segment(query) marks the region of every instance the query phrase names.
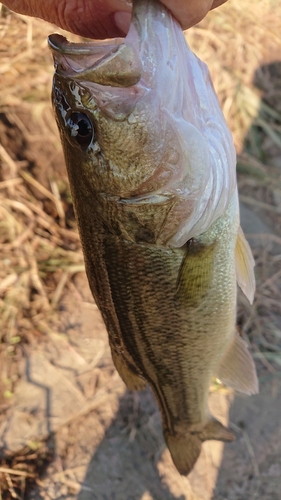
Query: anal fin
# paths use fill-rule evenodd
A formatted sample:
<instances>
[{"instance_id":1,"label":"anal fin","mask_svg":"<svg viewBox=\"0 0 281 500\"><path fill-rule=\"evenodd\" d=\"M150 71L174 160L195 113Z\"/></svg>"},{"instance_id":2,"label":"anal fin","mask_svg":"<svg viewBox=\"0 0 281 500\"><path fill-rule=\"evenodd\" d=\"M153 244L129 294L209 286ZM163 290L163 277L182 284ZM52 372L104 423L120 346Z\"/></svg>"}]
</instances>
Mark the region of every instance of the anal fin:
<instances>
[{"instance_id":1,"label":"anal fin","mask_svg":"<svg viewBox=\"0 0 281 500\"><path fill-rule=\"evenodd\" d=\"M236 331L224 356L220 363L215 375L218 378L226 385L231 387L236 390L249 395L258 393L258 380L255 365L246 343L240 336L238 332Z\"/></svg>"},{"instance_id":2,"label":"anal fin","mask_svg":"<svg viewBox=\"0 0 281 500\"><path fill-rule=\"evenodd\" d=\"M254 268L255 264L251 249L246 239L241 227L240 227L238 232L235 250L236 271L237 279L238 284L252 305L254 297L255 289L255 281Z\"/></svg>"}]
</instances>

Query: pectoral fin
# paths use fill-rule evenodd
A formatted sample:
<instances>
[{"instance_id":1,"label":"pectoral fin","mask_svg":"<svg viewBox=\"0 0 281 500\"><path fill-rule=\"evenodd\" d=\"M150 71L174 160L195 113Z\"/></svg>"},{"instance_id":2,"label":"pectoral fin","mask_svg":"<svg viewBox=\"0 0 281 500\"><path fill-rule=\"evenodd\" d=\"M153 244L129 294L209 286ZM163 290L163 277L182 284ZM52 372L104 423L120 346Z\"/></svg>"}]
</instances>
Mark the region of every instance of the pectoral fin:
<instances>
[{"instance_id":1,"label":"pectoral fin","mask_svg":"<svg viewBox=\"0 0 281 500\"><path fill-rule=\"evenodd\" d=\"M245 237L241 227L240 226L238 233L235 251L237 280L238 284L252 305L255 291L255 285L254 266L255 264L251 249Z\"/></svg>"},{"instance_id":2,"label":"pectoral fin","mask_svg":"<svg viewBox=\"0 0 281 500\"><path fill-rule=\"evenodd\" d=\"M198 244L196 241L191 240L187 246L186 253L179 273L177 291L177 299L183 301L184 307L192 307L196 308L204 299L210 290L210 285L213 273L214 254L216 247L216 243L206 246Z\"/></svg>"},{"instance_id":3,"label":"pectoral fin","mask_svg":"<svg viewBox=\"0 0 281 500\"><path fill-rule=\"evenodd\" d=\"M258 393L258 380L255 365L246 343L240 336L238 332L236 332L215 374L224 384L233 388L234 389L249 395Z\"/></svg>"}]
</instances>

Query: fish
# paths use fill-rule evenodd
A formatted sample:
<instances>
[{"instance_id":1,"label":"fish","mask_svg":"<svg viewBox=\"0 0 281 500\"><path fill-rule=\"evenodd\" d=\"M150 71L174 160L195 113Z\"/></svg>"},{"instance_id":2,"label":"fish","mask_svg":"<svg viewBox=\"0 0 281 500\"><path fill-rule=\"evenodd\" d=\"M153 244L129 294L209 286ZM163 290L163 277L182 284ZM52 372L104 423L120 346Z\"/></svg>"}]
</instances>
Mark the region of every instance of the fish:
<instances>
[{"instance_id":1,"label":"fish","mask_svg":"<svg viewBox=\"0 0 281 500\"><path fill-rule=\"evenodd\" d=\"M90 41L76 44L55 33L48 38L54 58L55 68L52 99L64 153L90 288L107 328L113 363L129 390L142 390L148 385L152 389L161 413L164 438L176 468L180 474L187 475L193 468L200 454L202 443L207 440L232 441L235 437L231 431L211 415L208 406L209 389L213 376L234 389L250 395L258 392L258 381L253 360L245 342L236 330L237 283L252 304L255 290L254 259L240 225L236 173L236 157L234 145L212 84L208 68L189 48L180 25L158 0L133 0L132 20L127 37L104 41Z\"/></svg>"}]
</instances>

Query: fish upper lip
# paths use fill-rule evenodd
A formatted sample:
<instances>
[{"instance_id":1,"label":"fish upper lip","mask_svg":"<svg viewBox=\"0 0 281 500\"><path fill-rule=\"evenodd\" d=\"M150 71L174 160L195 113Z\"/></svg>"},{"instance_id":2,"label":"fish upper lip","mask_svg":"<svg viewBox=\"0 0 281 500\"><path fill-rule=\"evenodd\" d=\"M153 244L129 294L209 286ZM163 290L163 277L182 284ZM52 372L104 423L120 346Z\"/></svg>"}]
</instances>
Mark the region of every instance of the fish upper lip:
<instances>
[{"instance_id":1,"label":"fish upper lip","mask_svg":"<svg viewBox=\"0 0 281 500\"><path fill-rule=\"evenodd\" d=\"M78 43L69 42L66 37L56 33L49 35L48 40L49 48L51 49L55 65L56 73L62 76L69 77L76 76L82 74L106 56L116 51L123 41L122 38L105 41L90 41Z\"/></svg>"},{"instance_id":2,"label":"fish upper lip","mask_svg":"<svg viewBox=\"0 0 281 500\"><path fill-rule=\"evenodd\" d=\"M57 33L49 35L48 40L49 46L53 53L57 54L66 55L76 56L87 55L93 55L97 53L97 52L101 52L102 48L106 49L109 51L113 49L118 47L124 40L123 38L117 38L100 42L96 41L91 42L91 41L86 42L78 43L69 42L65 37Z\"/></svg>"}]
</instances>

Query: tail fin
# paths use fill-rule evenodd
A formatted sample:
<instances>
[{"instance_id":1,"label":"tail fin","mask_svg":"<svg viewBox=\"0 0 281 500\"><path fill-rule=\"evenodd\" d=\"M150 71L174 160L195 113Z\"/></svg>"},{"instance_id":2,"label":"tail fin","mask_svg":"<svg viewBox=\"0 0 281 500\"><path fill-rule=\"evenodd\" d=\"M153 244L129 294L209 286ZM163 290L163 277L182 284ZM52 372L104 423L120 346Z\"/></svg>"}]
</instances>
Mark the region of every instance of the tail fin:
<instances>
[{"instance_id":1,"label":"tail fin","mask_svg":"<svg viewBox=\"0 0 281 500\"><path fill-rule=\"evenodd\" d=\"M225 427L218 421L213 418L200 430L193 431L189 430L186 434L178 433L173 435L165 432L165 439L171 454L172 459L179 473L183 475L188 475L193 468L200 454L202 442L206 440L212 440L231 441L235 440L235 436Z\"/></svg>"},{"instance_id":2,"label":"tail fin","mask_svg":"<svg viewBox=\"0 0 281 500\"><path fill-rule=\"evenodd\" d=\"M188 434L183 436L178 434L174 436L170 435L165 435L165 439L175 466L180 474L185 475L189 474L193 468L200 454L202 442L197 435L188 433Z\"/></svg>"}]
</instances>

